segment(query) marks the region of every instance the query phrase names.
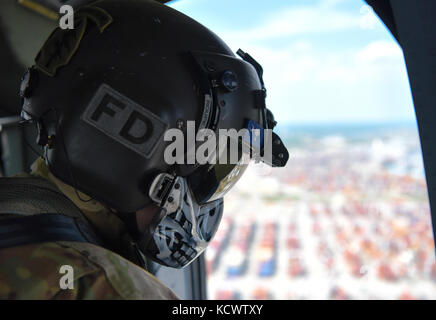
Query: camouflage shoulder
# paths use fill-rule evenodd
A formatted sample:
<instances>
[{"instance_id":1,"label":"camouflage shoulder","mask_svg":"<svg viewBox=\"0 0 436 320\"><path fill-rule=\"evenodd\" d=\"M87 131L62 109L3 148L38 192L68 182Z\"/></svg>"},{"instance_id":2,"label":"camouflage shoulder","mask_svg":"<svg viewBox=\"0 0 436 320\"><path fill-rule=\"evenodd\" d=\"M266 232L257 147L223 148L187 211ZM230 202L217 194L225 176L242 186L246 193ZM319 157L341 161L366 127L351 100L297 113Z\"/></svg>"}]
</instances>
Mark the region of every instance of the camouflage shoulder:
<instances>
[{"instance_id":1,"label":"camouflage shoulder","mask_svg":"<svg viewBox=\"0 0 436 320\"><path fill-rule=\"evenodd\" d=\"M0 299L21 299L31 300L54 299L61 296L67 299L75 299L96 297L109 299L119 297L117 293L107 281L105 286L102 285L102 279L106 280L104 273L101 269L74 249L66 247L54 242L49 243L33 244L0 249L0 290ZM60 282L63 275L60 273L61 267L66 265L73 266L73 276L73 289L61 289Z\"/></svg>"},{"instance_id":2,"label":"camouflage shoulder","mask_svg":"<svg viewBox=\"0 0 436 320\"><path fill-rule=\"evenodd\" d=\"M104 271L107 280L122 299L131 300L177 300L179 299L175 293L163 284L155 277L145 270L139 267L115 253L104 248L88 243L66 242L62 242L63 245L73 248L87 256L87 258Z\"/></svg>"},{"instance_id":3,"label":"camouflage shoulder","mask_svg":"<svg viewBox=\"0 0 436 320\"><path fill-rule=\"evenodd\" d=\"M116 254L103 248L88 243L66 242L49 242L51 243L36 244L0 249L0 299L27 299L31 300L42 299L178 299L175 294L152 275ZM64 274L59 272L64 265L71 266L73 273L73 287L68 289L61 289L60 282Z\"/></svg>"}]
</instances>

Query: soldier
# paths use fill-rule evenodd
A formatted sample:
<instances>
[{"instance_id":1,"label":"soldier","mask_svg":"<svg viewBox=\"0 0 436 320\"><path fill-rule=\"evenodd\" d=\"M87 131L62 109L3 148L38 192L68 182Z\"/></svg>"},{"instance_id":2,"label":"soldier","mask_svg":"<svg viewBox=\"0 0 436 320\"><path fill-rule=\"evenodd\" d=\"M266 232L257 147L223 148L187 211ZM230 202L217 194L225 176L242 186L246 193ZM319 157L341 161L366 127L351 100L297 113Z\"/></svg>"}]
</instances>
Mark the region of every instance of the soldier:
<instances>
[{"instance_id":1,"label":"soldier","mask_svg":"<svg viewBox=\"0 0 436 320\"><path fill-rule=\"evenodd\" d=\"M246 164L242 162L232 164L166 163L164 155L169 143L163 139L168 128L186 131L188 121L194 121L199 129L213 130L251 128L272 129L275 124L272 114L265 106L266 91L263 85L261 67L246 53L239 51L240 59L212 32L188 17L164 5L151 1L135 1L107 0L85 6L75 13L75 28L71 30L55 29L43 46L21 83L22 115L27 122L35 123L38 131L38 143L44 147L44 157L33 163L31 173L0 180L0 299L177 299L176 295L146 271L146 258L175 269L186 266L201 254L216 232L223 212L223 197L245 171ZM284 167L289 156L279 137L274 132L270 141L265 142L273 145L270 165ZM74 279L69 291L62 287L59 270L63 267L74 269ZM182 161L199 146L182 154ZM250 155L257 151L250 149Z\"/></svg>"}]
</instances>

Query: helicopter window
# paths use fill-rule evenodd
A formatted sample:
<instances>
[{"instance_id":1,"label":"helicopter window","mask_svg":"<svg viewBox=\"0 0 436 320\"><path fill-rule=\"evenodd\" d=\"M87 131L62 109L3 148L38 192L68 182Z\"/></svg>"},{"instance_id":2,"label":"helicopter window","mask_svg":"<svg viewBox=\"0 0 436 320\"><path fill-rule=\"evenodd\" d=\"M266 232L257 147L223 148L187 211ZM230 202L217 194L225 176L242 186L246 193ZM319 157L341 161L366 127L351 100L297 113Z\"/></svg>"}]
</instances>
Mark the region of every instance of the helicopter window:
<instances>
[{"instance_id":1,"label":"helicopter window","mask_svg":"<svg viewBox=\"0 0 436 320\"><path fill-rule=\"evenodd\" d=\"M252 164L236 186L227 196L222 224L206 253L207 287L208 298L217 299L364 299L435 298L436 266L428 200L420 145L406 68L401 48L370 7L360 0L348 1L317 0L311 1L233 1L229 0L217 1L190 0L174 2L170 5L194 18L213 30L230 45L232 50L244 49L263 65L265 85L268 91L267 106L274 112L279 131L290 148L290 159L286 168L277 171Z\"/></svg>"}]
</instances>

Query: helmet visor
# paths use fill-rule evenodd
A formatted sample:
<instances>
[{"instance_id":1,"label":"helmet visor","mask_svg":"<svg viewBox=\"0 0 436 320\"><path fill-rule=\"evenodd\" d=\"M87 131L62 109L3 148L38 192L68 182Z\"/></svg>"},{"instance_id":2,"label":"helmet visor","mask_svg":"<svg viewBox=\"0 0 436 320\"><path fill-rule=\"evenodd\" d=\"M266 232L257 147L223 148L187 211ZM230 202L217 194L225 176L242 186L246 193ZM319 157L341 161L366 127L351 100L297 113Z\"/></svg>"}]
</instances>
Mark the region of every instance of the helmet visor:
<instances>
[{"instance_id":1,"label":"helmet visor","mask_svg":"<svg viewBox=\"0 0 436 320\"><path fill-rule=\"evenodd\" d=\"M248 166L249 155L243 154L238 163L234 164L225 164L203 165L187 178L191 190L195 198L200 205L223 197L236 183L243 175Z\"/></svg>"}]
</instances>

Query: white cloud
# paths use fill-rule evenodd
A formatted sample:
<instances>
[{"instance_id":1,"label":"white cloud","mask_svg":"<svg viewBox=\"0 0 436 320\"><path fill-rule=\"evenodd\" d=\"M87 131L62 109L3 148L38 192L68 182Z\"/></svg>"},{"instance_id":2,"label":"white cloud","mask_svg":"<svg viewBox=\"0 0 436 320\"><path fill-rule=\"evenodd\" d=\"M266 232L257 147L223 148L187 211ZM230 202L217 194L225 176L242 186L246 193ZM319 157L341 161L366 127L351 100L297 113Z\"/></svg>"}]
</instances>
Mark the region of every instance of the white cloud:
<instances>
[{"instance_id":1,"label":"white cloud","mask_svg":"<svg viewBox=\"0 0 436 320\"><path fill-rule=\"evenodd\" d=\"M373 13L364 8L364 2L355 10L347 10L339 5L343 0L323 0L311 5L294 6L280 12L264 13L264 18L254 27L228 30L225 24L210 27L234 50L240 48L249 53L262 64L268 93L267 103L274 112L279 121L309 122L316 121L401 120L414 119L413 106L402 52L398 45L387 37L387 31ZM371 42L368 35L379 36ZM342 35L348 38L341 39Z\"/></svg>"},{"instance_id":2,"label":"white cloud","mask_svg":"<svg viewBox=\"0 0 436 320\"><path fill-rule=\"evenodd\" d=\"M338 10L336 5L343 0L324 0L317 5L292 7L286 10L272 14L257 26L250 29L235 31L233 30L222 33L225 39L230 41L235 40L254 41L261 40L299 35L320 34L326 34L339 31L362 27L362 14L358 11L354 12Z\"/></svg>"},{"instance_id":3,"label":"white cloud","mask_svg":"<svg viewBox=\"0 0 436 320\"><path fill-rule=\"evenodd\" d=\"M371 6L367 5L363 5L360 9L361 16L360 23L362 29L369 29L369 30L373 29L377 26L378 20L377 16Z\"/></svg>"},{"instance_id":4,"label":"white cloud","mask_svg":"<svg viewBox=\"0 0 436 320\"><path fill-rule=\"evenodd\" d=\"M358 53L357 58L358 62L363 63L367 63L388 62L394 59L402 58L402 51L400 47L394 42L381 41L377 41L371 43L364 48Z\"/></svg>"},{"instance_id":5,"label":"white cloud","mask_svg":"<svg viewBox=\"0 0 436 320\"><path fill-rule=\"evenodd\" d=\"M414 115L406 70L401 50L396 43L387 41L375 41L359 49L350 50L320 51L318 47L308 42L299 42L285 48L275 49L252 45L246 50L263 64L265 82L268 89L268 104L281 121L299 121L303 122L318 121L378 120L389 119L396 120L413 119Z\"/></svg>"}]
</instances>

